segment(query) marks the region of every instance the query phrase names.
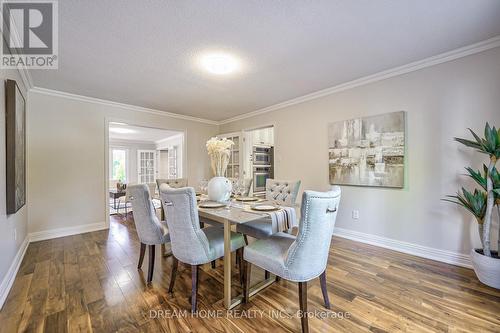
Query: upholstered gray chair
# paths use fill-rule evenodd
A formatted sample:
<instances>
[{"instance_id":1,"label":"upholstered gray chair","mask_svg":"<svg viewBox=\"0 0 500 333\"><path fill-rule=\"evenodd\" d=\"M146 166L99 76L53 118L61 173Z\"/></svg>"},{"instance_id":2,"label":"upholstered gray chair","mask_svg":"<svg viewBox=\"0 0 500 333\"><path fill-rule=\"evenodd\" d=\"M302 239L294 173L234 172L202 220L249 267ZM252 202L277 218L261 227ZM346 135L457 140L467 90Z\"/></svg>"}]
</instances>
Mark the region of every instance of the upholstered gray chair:
<instances>
[{"instance_id":1,"label":"upholstered gray chair","mask_svg":"<svg viewBox=\"0 0 500 333\"><path fill-rule=\"evenodd\" d=\"M187 178L178 178L174 179L156 179L156 182L159 189L160 185L164 183L168 185L173 188L178 188L187 187L188 183L188 182Z\"/></svg>"},{"instance_id":2,"label":"upholstered gray chair","mask_svg":"<svg viewBox=\"0 0 500 333\"><path fill-rule=\"evenodd\" d=\"M326 309L330 307L326 284L326 272L328 256L341 193L340 188L336 186L328 192L305 191L302 198L301 217L298 235L294 236L286 233L277 233L265 239L255 241L246 247L244 253L245 268L244 299L246 303L249 299L249 286L251 270L251 265L256 265L280 277L293 282L298 282L299 290L299 300L300 308L303 312L307 312L307 282L319 276ZM301 316L302 332L308 332L307 316Z\"/></svg>"},{"instance_id":3,"label":"upholstered gray chair","mask_svg":"<svg viewBox=\"0 0 500 333\"><path fill-rule=\"evenodd\" d=\"M266 179L266 200L275 201L285 205L292 206L295 204L300 187L301 181L286 181L270 179ZM273 232L270 219L265 218L238 225L236 231L258 239L262 239L271 236Z\"/></svg>"},{"instance_id":4,"label":"upholstered gray chair","mask_svg":"<svg viewBox=\"0 0 500 333\"><path fill-rule=\"evenodd\" d=\"M160 194L164 208L166 209L168 218L167 223L169 228L171 239L171 245L174 259L173 263L170 283L168 291L172 293L174 285L178 261L191 265L192 281L191 310L196 313L197 303L198 269L200 264L208 263L224 256L224 237L222 228L214 227L208 227L201 229L199 223L196 198L194 189L189 187L176 189L170 187L163 184L160 187ZM231 251L241 251L245 244L243 236L235 232L231 232Z\"/></svg>"},{"instance_id":5,"label":"upholstered gray chair","mask_svg":"<svg viewBox=\"0 0 500 333\"><path fill-rule=\"evenodd\" d=\"M238 178L229 178L230 182L231 181L233 188L233 193L243 196L248 196L250 192L251 187L253 182L253 178L244 178L243 181L243 191L240 193L235 193L236 185L240 179Z\"/></svg>"},{"instance_id":6,"label":"upholstered gray chair","mask_svg":"<svg viewBox=\"0 0 500 333\"><path fill-rule=\"evenodd\" d=\"M158 198L157 191L156 192L157 187L157 183L147 183L146 185L148 186L151 199L152 198Z\"/></svg>"},{"instance_id":7,"label":"upholstered gray chair","mask_svg":"<svg viewBox=\"0 0 500 333\"><path fill-rule=\"evenodd\" d=\"M147 282L151 283L154 269L155 251L155 245L170 242L170 238L167 226L165 222L158 219L151 199L148 186L145 184L140 184L136 185L129 185L127 188L127 192L132 206L134 221L141 245L139 258L138 269L141 269L147 245L149 249L149 265Z\"/></svg>"},{"instance_id":8,"label":"upholstered gray chair","mask_svg":"<svg viewBox=\"0 0 500 333\"><path fill-rule=\"evenodd\" d=\"M171 187L174 188L178 188L187 187L188 183L187 179L185 178L177 178L175 179L156 179L156 183L159 191L161 184L166 184ZM165 212L162 204L161 215L161 219L165 221Z\"/></svg>"}]
</instances>

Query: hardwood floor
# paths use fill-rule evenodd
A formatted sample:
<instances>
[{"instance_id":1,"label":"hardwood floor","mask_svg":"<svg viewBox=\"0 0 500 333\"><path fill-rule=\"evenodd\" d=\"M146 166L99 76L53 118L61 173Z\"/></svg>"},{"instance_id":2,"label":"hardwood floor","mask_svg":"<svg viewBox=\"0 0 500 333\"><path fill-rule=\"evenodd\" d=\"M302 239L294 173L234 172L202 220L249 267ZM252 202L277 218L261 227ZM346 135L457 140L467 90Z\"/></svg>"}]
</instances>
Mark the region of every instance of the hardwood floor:
<instances>
[{"instance_id":1,"label":"hardwood floor","mask_svg":"<svg viewBox=\"0 0 500 333\"><path fill-rule=\"evenodd\" d=\"M301 332L300 320L296 315L299 305L297 284L282 280L250 299L250 303L238 307L227 313L222 305L223 289L223 262L218 260L216 270L208 264L203 266L199 274L198 316L190 314L191 267L179 264L173 295L167 293L172 258L164 258L157 252L152 287L146 287L146 271L137 271L137 264L140 247L131 217L128 221L113 217L110 230L89 233L30 244L9 296L0 314L0 332L32 331L59 332L268 332ZM308 309L314 316L309 318L310 332L393 332L400 331L423 332L500 332L500 291L482 285L471 270L444 264L335 237L330 252L327 279L331 310L324 309L319 279L308 283ZM263 272L254 266L252 284L263 278ZM233 280L234 292L241 292L236 268Z\"/></svg>"}]
</instances>

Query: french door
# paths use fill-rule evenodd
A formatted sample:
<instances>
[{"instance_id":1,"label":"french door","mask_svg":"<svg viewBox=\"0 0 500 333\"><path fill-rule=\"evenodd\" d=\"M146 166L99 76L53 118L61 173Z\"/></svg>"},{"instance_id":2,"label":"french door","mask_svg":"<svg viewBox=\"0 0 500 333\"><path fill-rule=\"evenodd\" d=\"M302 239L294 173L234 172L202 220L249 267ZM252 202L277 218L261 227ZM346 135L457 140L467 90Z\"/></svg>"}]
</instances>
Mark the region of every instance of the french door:
<instances>
[{"instance_id":1,"label":"french door","mask_svg":"<svg viewBox=\"0 0 500 333\"><path fill-rule=\"evenodd\" d=\"M155 183L156 165L155 166L156 159L156 150L138 150L138 183Z\"/></svg>"}]
</instances>

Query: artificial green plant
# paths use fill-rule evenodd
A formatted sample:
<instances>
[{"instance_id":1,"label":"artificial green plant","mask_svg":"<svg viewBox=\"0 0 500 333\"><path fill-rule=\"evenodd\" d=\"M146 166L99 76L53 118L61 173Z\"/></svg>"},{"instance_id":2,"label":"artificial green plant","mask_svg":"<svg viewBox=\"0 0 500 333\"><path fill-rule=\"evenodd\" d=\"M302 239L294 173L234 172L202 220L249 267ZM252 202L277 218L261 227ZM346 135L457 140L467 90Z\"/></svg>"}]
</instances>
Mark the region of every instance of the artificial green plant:
<instances>
[{"instance_id":1,"label":"artificial green plant","mask_svg":"<svg viewBox=\"0 0 500 333\"><path fill-rule=\"evenodd\" d=\"M491 233L492 215L494 207L496 206L500 224L500 174L496 168L496 164L500 156L500 131L486 123L484 134L484 138L480 138L476 133L469 128L469 129L475 140L453 138L458 142L464 145L475 149L480 152L489 156L489 162L487 166L483 164L483 171L477 170L467 167L468 176L472 178L477 184L481 186L481 189L476 189L472 192L462 188L462 193L458 192L456 195L450 196L445 200L459 205L463 207L473 214L477 221L484 255L491 257ZM500 251L500 226L499 229L499 235L497 251Z\"/></svg>"}]
</instances>

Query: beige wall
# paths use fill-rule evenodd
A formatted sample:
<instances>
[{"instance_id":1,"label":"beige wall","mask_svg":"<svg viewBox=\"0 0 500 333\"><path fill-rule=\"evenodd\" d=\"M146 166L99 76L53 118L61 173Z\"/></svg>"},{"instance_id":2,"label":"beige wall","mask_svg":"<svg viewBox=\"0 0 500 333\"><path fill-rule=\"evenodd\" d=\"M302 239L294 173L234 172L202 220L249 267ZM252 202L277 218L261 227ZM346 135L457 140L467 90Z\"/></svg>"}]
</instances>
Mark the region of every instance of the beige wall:
<instances>
[{"instance_id":1,"label":"beige wall","mask_svg":"<svg viewBox=\"0 0 500 333\"><path fill-rule=\"evenodd\" d=\"M477 244L478 239L475 225L464 211L440 200L447 194L453 194L467 179L461 176L466 165L480 166L485 157L472 153L451 140L456 136L467 136L467 126L482 132L486 121L500 127L500 48L492 50L389 79L366 85L221 126L220 132L224 133L271 124L275 124L276 179L302 179L302 189L326 190L329 186L328 173L327 126L329 122L402 110L407 111L407 152L406 185L404 190L343 186L343 196L337 222L338 227L373 235L438 249L467 254L473 242ZM360 220L352 220L351 213L355 209L360 211Z\"/></svg>"},{"instance_id":2,"label":"beige wall","mask_svg":"<svg viewBox=\"0 0 500 333\"><path fill-rule=\"evenodd\" d=\"M206 140L218 132L218 126L131 110L119 107L77 100L44 94L31 90L27 117L28 137L27 153L29 157L28 170L28 181L30 185L28 193L30 218L29 223L29 232L37 232L59 228L64 228L99 223L103 223L106 219L105 163L106 151L105 147L106 127L106 120L121 121L135 125L186 131L187 176L191 184L196 185L200 179L209 177L208 158L205 149Z\"/></svg>"},{"instance_id":3,"label":"beige wall","mask_svg":"<svg viewBox=\"0 0 500 333\"><path fill-rule=\"evenodd\" d=\"M26 99L27 97L26 90L17 70L1 70L0 72L0 82L2 83L0 89L0 169L0 296L6 296L2 287L7 286L2 284L11 265L23 242L27 236L27 205L23 206L16 214L6 215L6 173L5 114L5 93L4 82L7 78L15 80L23 92ZM16 231L17 239L13 236Z\"/></svg>"}]
</instances>

